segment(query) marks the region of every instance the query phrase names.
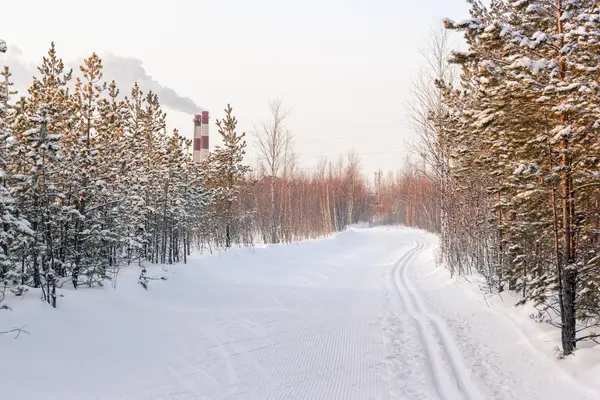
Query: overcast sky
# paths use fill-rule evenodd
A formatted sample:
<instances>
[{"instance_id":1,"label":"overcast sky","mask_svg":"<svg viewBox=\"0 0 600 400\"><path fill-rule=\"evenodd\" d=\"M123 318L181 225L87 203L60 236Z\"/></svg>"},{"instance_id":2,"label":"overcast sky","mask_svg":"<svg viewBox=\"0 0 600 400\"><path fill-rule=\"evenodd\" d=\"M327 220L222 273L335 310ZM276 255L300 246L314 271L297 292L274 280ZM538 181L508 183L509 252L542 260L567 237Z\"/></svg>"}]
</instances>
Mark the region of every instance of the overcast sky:
<instances>
[{"instance_id":1,"label":"overcast sky","mask_svg":"<svg viewBox=\"0 0 600 400\"><path fill-rule=\"evenodd\" d=\"M408 99L408 89L420 63L418 49L426 39L431 26L438 24L442 16L460 20L468 16L465 0L191 0L105 0L93 3L74 0L22 0L3 4L0 37L6 40L21 63L38 62L48 48L50 41L55 41L59 53L67 63L82 59L93 51L141 60L146 73L162 85L172 88L181 96L188 97L211 113L211 120L222 117L224 105L231 102L239 122L239 127L250 135L254 122L268 117L268 99L280 96L285 105L293 108L287 125L296 134L296 147L302 165L312 165L321 154L331 158L354 149L360 154L365 171L371 173L379 168L386 170L400 168L407 152L404 143L412 137L404 122L404 106ZM169 110L169 125L192 137L191 115ZM215 138L216 130L211 124L211 137Z\"/></svg>"}]
</instances>

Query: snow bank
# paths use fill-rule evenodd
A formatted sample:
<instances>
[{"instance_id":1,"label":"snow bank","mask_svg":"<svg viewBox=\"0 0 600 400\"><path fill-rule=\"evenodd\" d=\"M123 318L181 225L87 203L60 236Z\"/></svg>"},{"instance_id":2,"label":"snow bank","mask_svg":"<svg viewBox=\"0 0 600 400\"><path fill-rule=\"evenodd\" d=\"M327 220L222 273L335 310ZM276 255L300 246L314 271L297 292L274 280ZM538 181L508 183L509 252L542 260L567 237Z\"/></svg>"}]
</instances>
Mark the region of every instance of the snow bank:
<instances>
[{"instance_id":1,"label":"snow bank","mask_svg":"<svg viewBox=\"0 0 600 400\"><path fill-rule=\"evenodd\" d=\"M516 306L522 299L519 293L508 291L498 294L491 295L483 278L479 276L453 277L445 266L436 266L435 261L431 256L423 255L422 263L425 267L421 276L415 277L419 283L422 290L431 302L437 305L439 312L447 315L453 326L469 337L476 336L487 338L488 346L495 342L503 345L508 355L524 363L523 368L530 368L525 361L547 366L549 375L567 383L574 391L570 396L561 397L558 393L553 397L541 397L561 399L567 397L572 399L589 398L600 398L600 347L592 342L578 343L578 349L574 355L563 360L559 359L560 330L546 323L536 322L534 318L538 311L530 304ZM530 384L532 393L538 393L546 380L536 375ZM465 353L469 347L473 351L475 339L468 343L463 343ZM517 374L523 376L531 375L531 369ZM513 398L533 398L522 393ZM450 298L452 302L445 303L441 300ZM438 244L432 240L432 245Z\"/></svg>"}]
</instances>

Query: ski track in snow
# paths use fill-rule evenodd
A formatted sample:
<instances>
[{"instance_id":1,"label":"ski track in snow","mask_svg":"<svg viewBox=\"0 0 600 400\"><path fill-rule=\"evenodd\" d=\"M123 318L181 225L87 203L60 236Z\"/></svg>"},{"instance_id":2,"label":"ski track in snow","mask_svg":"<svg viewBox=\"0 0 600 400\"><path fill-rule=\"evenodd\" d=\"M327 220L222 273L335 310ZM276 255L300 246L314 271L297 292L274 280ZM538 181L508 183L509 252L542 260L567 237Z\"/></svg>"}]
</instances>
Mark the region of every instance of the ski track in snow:
<instances>
[{"instance_id":1,"label":"ski track in snow","mask_svg":"<svg viewBox=\"0 0 600 400\"><path fill-rule=\"evenodd\" d=\"M427 355L427 364L435 385L437 394L441 400L453 400L458 399L475 400L480 398L477 390L470 381L469 372L463 363L462 358L447 327L442 319L438 316L428 312L419 294L410 281L407 274L411 259L419 252L425 248L425 242L418 240L416 246L412 249L402 258L398 262L394 271L394 281L405 310L417 324L421 343Z\"/></svg>"},{"instance_id":2,"label":"ski track in snow","mask_svg":"<svg viewBox=\"0 0 600 400\"><path fill-rule=\"evenodd\" d=\"M254 249L237 249L207 257L192 257L189 265L168 267L168 281L152 281L148 292L138 287L136 269L125 270L119 278L118 289L64 290L57 310L50 309L30 293L23 299L7 299L14 311L1 313L0 328L26 325L31 334L16 339L0 335L0 399L71 400L271 400L306 399L375 400L517 400L558 399L593 400L595 392L577 386L550 361L522 340L516 326L480 307L473 298L451 290L450 280L438 273L432 260L436 242L432 235L403 228L352 229L328 239ZM151 274L165 273L159 266Z\"/></svg>"}]
</instances>

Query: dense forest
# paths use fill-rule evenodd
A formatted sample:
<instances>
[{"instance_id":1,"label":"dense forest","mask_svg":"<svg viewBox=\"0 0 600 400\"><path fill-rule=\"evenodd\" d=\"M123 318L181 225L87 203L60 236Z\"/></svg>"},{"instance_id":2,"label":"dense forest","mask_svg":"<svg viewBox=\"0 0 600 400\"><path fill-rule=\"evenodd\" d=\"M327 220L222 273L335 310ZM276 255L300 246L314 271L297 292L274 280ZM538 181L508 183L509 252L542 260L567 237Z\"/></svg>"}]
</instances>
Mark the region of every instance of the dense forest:
<instances>
[{"instance_id":1,"label":"dense forest","mask_svg":"<svg viewBox=\"0 0 600 400\"><path fill-rule=\"evenodd\" d=\"M312 170L296 168L293 153L293 136L284 125L286 113L280 101L271 102L272 118L262 123L253 140L261 156L259 165L252 170L245 162L247 136L237 131L237 121L229 104L216 124L222 144L213 149L203 164L192 163L190 141L177 131L166 132L166 115L156 94L146 93L136 84L125 93L121 93L117 82L104 80L102 60L95 54L84 60L78 71L67 70L52 44L26 94L19 94L13 88L10 70L5 66L0 79L0 211L2 232L0 239L0 302L8 289L18 296L31 288L41 288L45 301L57 307L57 289L69 285L75 288L103 285L114 280L121 269L131 265L140 269L139 284L145 288L151 283L145 267L151 263L169 264L184 262L192 251L251 245L256 242L271 243L289 242L326 235L358 222L391 223L418 221L434 229L437 201L430 202L426 218L421 216L424 203L415 195L403 196L414 188L433 193L437 187L415 169L370 182L361 174L359 158L353 154L334 163L323 160Z\"/></svg>"},{"instance_id":2,"label":"dense forest","mask_svg":"<svg viewBox=\"0 0 600 400\"><path fill-rule=\"evenodd\" d=\"M440 188L441 236L442 255L453 272L459 274L482 273L494 291L515 290L521 293L525 301L532 301L539 307L538 319L561 327L563 355L570 355L581 340L596 340L595 329L600 321L600 38L600 7L597 1L497 0L485 4L480 1L469 1L471 18L463 22L443 21L447 31L435 34L426 55L428 67L417 82L414 93L417 100L410 116L421 137L421 152L429 161L431 175ZM461 32L466 42L464 51L452 51L449 32Z\"/></svg>"}]
</instances>

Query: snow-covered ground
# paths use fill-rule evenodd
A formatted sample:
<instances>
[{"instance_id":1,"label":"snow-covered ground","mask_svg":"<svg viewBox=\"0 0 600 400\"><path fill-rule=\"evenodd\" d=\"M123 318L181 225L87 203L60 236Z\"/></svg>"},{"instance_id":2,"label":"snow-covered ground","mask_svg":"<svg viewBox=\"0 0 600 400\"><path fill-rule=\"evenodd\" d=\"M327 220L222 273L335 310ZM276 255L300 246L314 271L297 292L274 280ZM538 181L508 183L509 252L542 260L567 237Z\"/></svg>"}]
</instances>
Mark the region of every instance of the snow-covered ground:
<instances>
[{"instance_id":1,"label":"snow-covered ground","mask_svg":"<svg viewBox=\"0 0 600 400\"><path fill-rule=\"evenodd\" d=\"M107 399L147 400L246 399L430 399L453 400L498 399L600 399L599 348L585 349L564 362L555 359L556 332L531 322L524 311L510 307L512 298L484 298L474 284L452 278L434 263L435 237L419 231L401 228L351 229L328 239L253 249L241 249L192 259L188 265L151 269L152 274L169 278L151 282L148 292L136 284L137 270L124 270L119 277L117 289L63 290L58 309L50 309L32 292L22 299L6 296L13 311L0 311L0 331L26 325L30 335L0 335L0 399L70 400Z\"/></svg>"}]
</instances>

